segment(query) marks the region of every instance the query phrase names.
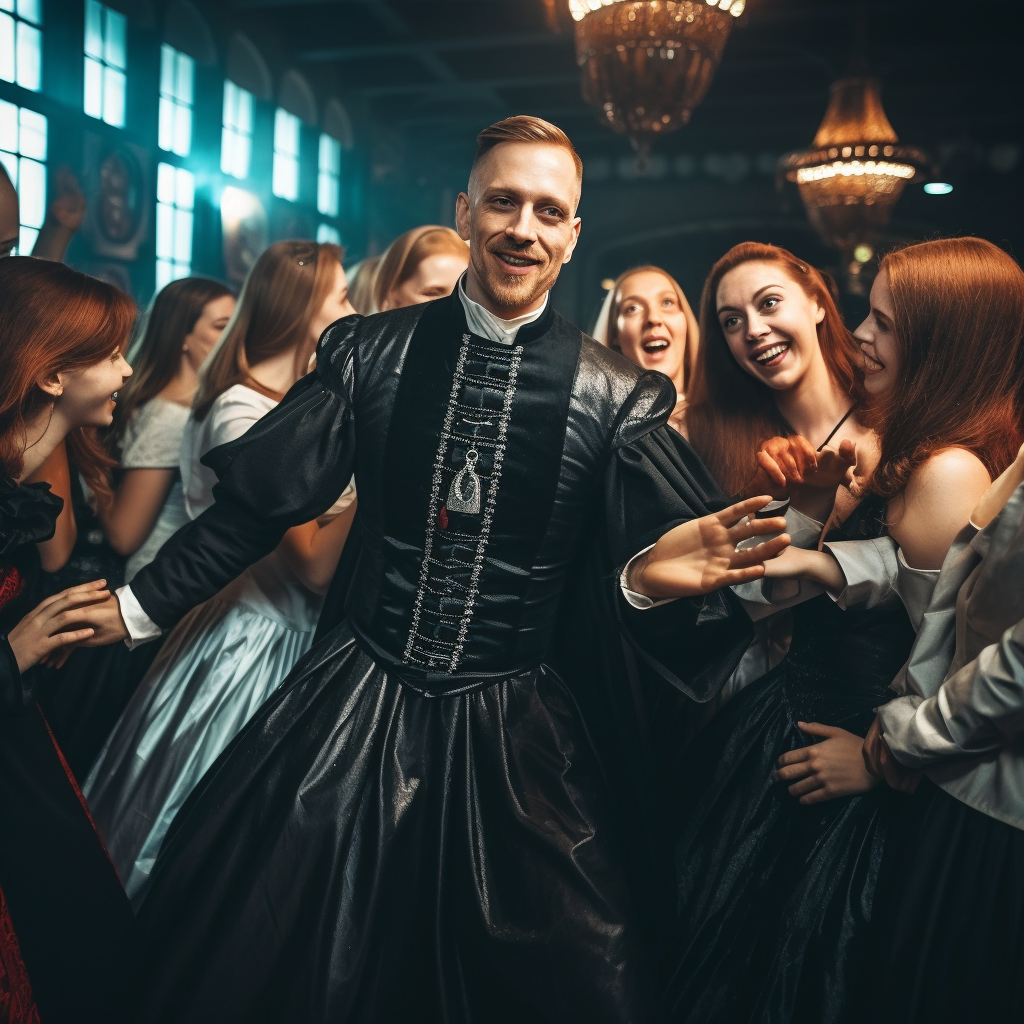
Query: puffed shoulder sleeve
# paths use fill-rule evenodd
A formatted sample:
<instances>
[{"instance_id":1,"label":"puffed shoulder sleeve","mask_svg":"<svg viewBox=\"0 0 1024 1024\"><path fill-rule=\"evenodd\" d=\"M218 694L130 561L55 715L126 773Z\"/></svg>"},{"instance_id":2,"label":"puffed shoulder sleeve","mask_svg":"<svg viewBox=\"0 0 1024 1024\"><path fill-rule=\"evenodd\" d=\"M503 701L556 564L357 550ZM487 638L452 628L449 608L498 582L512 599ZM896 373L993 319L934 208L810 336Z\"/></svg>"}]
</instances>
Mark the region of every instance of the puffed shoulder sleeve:
<instances>
[{"instance_id":1,"label":"puffed shoulder sleeve","mask_svg":"<svg viewBox=\"0 0 1024 1024\"><path fill-rule=\"evenodd\" d=\"M649 373L640 380L620 414L605 482L605 510L610 558L617 570L675 526L724 508L729 501L685 439L665 423L677 400L671 382L660 374ZM632 607L620 592L618 572L609 582L623 635L647 670L700 702L713 698L735 667L752 636L752 624L737 597L727 589L642 610Z\"/></svg>"},{"instance_id":2,"label":"puffed shoulder sleeve","mask_svg":"<svg viewBox=\"0 0 1024 1024\"><path fill-rule=\"evenodd\" d=\"M288 529L317 518L329 509L354 473L355 463L353 408L356 383L356 356L362 317L354 316L339 321L326 330L317 347L317 368L296 383L280 404L235 441L209 451L201 460L219 475L213 491L214 504L195 520L181 529L164 545L156 559L135 576L130 588L147 615L162 628L172 625L188 610L213 595L250 565L274 549Z\"/></svg>"}]
</instances>

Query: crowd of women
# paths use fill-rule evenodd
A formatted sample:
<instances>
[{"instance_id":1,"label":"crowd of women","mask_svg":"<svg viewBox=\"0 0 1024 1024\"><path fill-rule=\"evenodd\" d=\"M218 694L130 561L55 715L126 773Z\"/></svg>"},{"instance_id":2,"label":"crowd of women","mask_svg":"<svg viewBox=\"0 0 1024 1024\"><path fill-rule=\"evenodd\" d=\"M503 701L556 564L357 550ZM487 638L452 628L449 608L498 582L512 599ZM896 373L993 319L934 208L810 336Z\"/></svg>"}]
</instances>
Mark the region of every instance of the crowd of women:
<instances>
[{"instance_id":1,"label":"crowd of women","mask_svg":"<svg viewBox=\"0 0 1024 1024\"><path fill-rule=\"evenodd\" d=\"M664 993L664 1018L677 1023L1016 1020L1024 1010L1024 495L1024 273L1004 251L977 238L915 244L886 255L872 287L868 319L850 333L829 278L794 254L758 241L735 246L710 269L696 316L673 276L654 265L626 270L611 287L592 335L601 343L672 380L679 398L669 420L728 494L773 494L793 543L766 566L765 579L736 588L757 628L748 650L724 689L706 706L665 694L646 694L664 837L675 871L651 965ZM408 306L450 294L468 265L468 246L449 228L411 230L347 278L337 245L280 241L260 255L239 294L213 280L186 278L164 287L141 318L119 290L54 262L16 256L0 261L0 979L0 1021L112 1020L131 952L132 923L171 823L190 792L311 644L324 595L342 554L358 501L353 479L326 515L289 531L279 547L152 645L89 649L88 607L135 574L177 529L211 505L216 478L203 455L243 435L311 368L319 335L338 318ZM47 581L73 554L77 487L97 518L112 578Z\"/></svg>"}]
</instances>

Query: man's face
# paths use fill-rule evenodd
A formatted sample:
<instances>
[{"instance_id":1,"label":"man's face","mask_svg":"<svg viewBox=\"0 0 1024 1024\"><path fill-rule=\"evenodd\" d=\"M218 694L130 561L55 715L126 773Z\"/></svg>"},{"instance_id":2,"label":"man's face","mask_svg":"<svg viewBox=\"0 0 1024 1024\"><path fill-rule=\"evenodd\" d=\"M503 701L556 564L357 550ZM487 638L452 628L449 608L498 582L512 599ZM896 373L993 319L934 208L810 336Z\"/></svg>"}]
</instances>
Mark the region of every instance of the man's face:
<instances>
[{"instance_id":1,"label":"man's face","mask_svg":"<svg viewBox=\"0 0 1024 1024\"><path fill-rule=\"evenodd\" d=\"M477 285L484 305L503 318L510 319L534 310L557 279L561 266L570 259L580 232L580 219L574 216L579 194L575 164L569 151L549 143L510 142L497 145L480 160L471 177L468 192L459 195L457 205L457 225L460 236L470 242L469 290L471 299Z\"/></svg>"},{"instance_id":2,"label":"man's face","mask_svg":"<svg viewBox=\"0 0 1024 1024\"><path fill-rule=\"evenodd\" d=\"M18 243L20 230L18 196L6 172L0 169L0 257L8 256Z\"/></svg>"}]
</instances>

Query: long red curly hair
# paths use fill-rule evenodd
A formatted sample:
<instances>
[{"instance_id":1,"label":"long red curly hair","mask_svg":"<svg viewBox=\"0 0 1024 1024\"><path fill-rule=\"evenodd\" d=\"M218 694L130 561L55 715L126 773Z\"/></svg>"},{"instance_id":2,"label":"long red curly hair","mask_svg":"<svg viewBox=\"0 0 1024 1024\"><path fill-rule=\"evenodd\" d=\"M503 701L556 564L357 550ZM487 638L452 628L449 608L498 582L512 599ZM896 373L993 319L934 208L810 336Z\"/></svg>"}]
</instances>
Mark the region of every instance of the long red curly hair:
<instances>
[{"instance_id":1,"label":"long red curly hair","mask_svg":"<svg viewBox=\"0 0 1024 1024\"><path fill-rule=\"evenodd\" d=\"M0 470L13 480L20 476L27 439L27 424L53 399L37 385L39 381L54 378L58 373L83 369L102 361L127 343L137 309L131 299L116 287L55 262L23 256L0 258L0 420ZM112 497L108 473L114 463L97 436L95 428L77 428L66 437L68 455L102 505Z\"/></svg>"}]
</instances>

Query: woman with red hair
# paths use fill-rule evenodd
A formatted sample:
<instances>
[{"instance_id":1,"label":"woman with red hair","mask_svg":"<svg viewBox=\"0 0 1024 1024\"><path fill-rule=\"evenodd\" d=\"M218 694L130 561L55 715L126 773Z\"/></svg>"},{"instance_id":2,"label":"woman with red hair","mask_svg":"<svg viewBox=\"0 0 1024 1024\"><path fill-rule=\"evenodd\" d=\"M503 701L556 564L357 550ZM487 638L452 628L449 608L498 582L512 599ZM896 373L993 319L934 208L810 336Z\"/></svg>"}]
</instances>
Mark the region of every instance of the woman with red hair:
<instances>
[{"instance_id":1,"label":"woman with red hair","mask_svg":"<svg viewBox=\"0 0 1024 1024\"><path fill-rule=\"evenodd\" d=\"M101 483L108 462L93 432L111 424L115 395L131 372L121 353L134 320L134 304L118 289L53 262L19 256L0 260L0 447L0 833L0 1020L22 1024L110 1020L115 1014L115 997L132 922L130 907L75 782L34 699L34 669L44 658L90 638L89 607L109 595L102 580L84 584L33 606L40 569L39 543L52 536L62 504L45 483L24 484L64 442L87 477Z\"/></svg>"},{"instance_id":2,"label":"woman with red hair","mask_svg":"<svg viewBox=\"0 0 1024 1024\"><path fill-rule=\"evenodd\" d=\"M815 275L792 268L790 255L753 246L727 255L711 272L702 301L703 389L730 358L742 372L718 409L699 408L707 421L721 420L709 439L700 415L690 421L695 444L718 449L738 480L753 470L753 454L768 431L795 436L788 447L814 468L824 447L808 413L834 398L852 406L834 436L855 416L859 430L876 429L859 444L858 481L852 488L793 489L792 498L825 522L826 551L791 548L766 565L767 590L780 579L807 581L827 590L795 606L791 649L777 668L733 698L683 755L671 754L679 916L669 958L667 1005L672 1022L843 1022L863 1019L857 1003L867 981L874 899L882 856L900 797L873 789L860 749L877 707L893 697L888 685L904 662L944 555L993 477L1011 461L1021 440L1015 397L1020 354L1019 305L1004 265L1010 258L985 241L966 239L911 247L884 260L872 293L870 318L857 332L865 374L863 388L851 373L845 394L836 368L805 383L817 360L806 321L841 323L828 292L806 286ZM831 363L842 370L854 340L836 331ZM824 334L819 330L819 351L829 364Z\"/></svg>"}]
</instances>

